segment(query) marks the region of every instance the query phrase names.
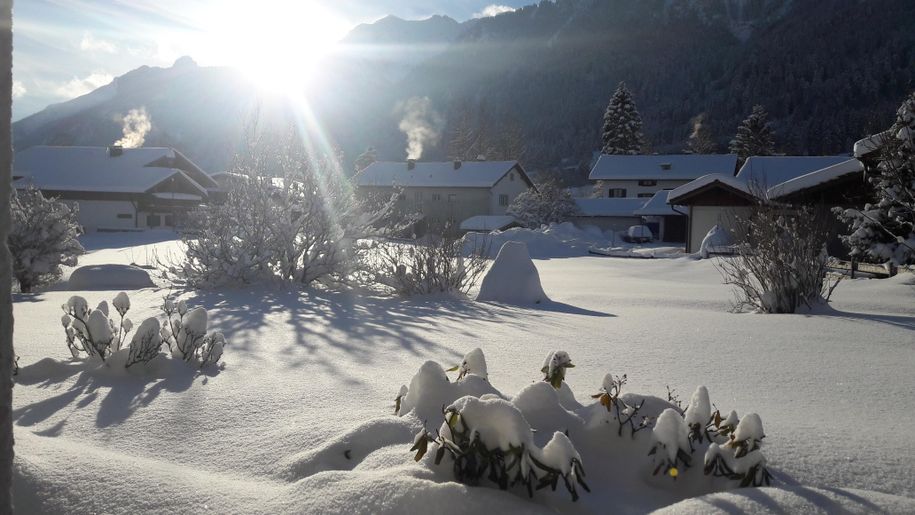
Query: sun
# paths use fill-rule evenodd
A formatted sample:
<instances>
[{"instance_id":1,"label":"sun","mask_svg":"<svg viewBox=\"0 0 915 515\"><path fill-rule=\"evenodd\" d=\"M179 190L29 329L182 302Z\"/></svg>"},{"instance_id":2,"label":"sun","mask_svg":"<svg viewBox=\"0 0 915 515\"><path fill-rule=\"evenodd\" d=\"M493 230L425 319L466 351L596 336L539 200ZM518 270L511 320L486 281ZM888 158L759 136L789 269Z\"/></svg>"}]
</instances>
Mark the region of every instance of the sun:
<instances>
[{"instance_id":1,"label":"sun","mask_svg":"<svg viewBox=\"0 0 915 515\"><path fill-rule=\"evenodd\" d=\"M263 89L271 92L300 94L316 71L321 60L328 55L350 27L339 17L317 2L267 0L256 2L236 2L218 3L214 9L212 36L221 61L242 71Z\"/></svg>"}]
</instances>

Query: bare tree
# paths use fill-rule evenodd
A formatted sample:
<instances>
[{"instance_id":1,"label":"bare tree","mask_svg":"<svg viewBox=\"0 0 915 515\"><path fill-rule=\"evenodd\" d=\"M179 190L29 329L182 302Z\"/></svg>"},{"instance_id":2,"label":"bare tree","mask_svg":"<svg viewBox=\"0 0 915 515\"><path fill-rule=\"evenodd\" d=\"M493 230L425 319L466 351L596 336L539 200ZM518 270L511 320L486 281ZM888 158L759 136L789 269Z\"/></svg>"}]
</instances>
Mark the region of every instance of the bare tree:
<instances>
[{"instance_id":1,"label":"bare tree","mask_svg":"<svg viewBox=\"0 0 915 515\"><path fill-rule=\"evenodd\" d=\"M0 4L0 23L2 27L0 34L0 54L3 60L2 71L2 108L0 108L0 169L0 198L4 199L0 212L0 291L0 348L0 513L12 513L12 466L14 454L13 445L12 410L12 374L14 365L13 330L11 256L6 242L11 226L10 200L12 173L11 119L12 94L12 0L3 0Z\"/></svg>"},{"instance_id":2,"label":"bare tree","mask_svg":"<svg viewBox=\"0 0 915 515\"><path fill-rule=\"evenodd\" d=\"M474 286L486 268L488 248L477 248L465 253L464 240L449 238L430 238L414 244L406 244L395 242L379 243L371 257L373 264L366 268L374 271L374 282L389 289L395 294L408 296L410 295L455 292L465 294Z\"/></svg>"},{"instance_id":3,"label":"bare tree","mask_svg":"<svg viewBox=\"0 0 915 515\"><path fill-rule=\"evenodd\" d=\"M717 265L727 284L735 286L736 310L748 309L768 313L794 313L802 305L811 307L816 303L828 300L841 277L827 274L828 257L824 248L832 216L827 208L785 205L760 201L750 208L749 214L733 216L732 228L738 243L736 256L718 259Z\"/></svg>"}]
</instances>

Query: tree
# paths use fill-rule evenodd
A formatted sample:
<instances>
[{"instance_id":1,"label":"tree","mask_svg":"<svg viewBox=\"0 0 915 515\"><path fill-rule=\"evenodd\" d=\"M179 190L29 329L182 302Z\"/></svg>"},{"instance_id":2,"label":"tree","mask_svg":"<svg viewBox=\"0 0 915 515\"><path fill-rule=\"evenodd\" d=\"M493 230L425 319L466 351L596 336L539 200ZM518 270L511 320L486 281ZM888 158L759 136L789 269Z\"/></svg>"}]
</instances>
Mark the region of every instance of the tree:
<instances>
[{"instance_id":1,"label":"tree","mask_svg":"<svg viewBox=\"0 0 915 515\"><path fill-rule=\"evenodd\" d=\"M701 113L692 119L693 129L686 144L685 152L695 154L715 154L718 150L718 146L713 137L711 132L706 113Z\"/></svg>"},{"instance_id":2,"label":"tree","mask_svg":"<svg viewBox=\"0 0 915 515\"><path fill-rule=\"evenodd\" d=\"M531 228L537 228L544 224L559 223L566 221L571 217L577 214L579 210L577 205L568 190L561 188L553 179L541 184L538 189L530 189L518 195L505 212L515 217L523 224Z\"/></svg>"},{"instance_id":3,"label":"tree","mask_svg":"<svg viewBox=\"0 0 915 515\"><path fill-rule=\"evenodd\" d=\"M376 150L373 146L369 146L364 152L357 157L354 163L355 168L356 172L360 172L372 164L377 161L377 154Z\"/></svg>"},{"instance_id":4,"label":"tree","mask_svg":"<svg viewBox=\"0 0 915 515\"><path fill-rule=\"evenodd\" d=\"M771 128L767 120L768 115L762 105L756 105L749 116L739 125L735 139L730 142L730 151L738 156L741 163L751 156L766 156L773 155L775 151L775 143Z\"/></svg>"},{"instance_id":5,"label":"tree","mask_svg":"<svg viewBox=\"0 0 915 515\"><path fill-rule=\"evenodd\" d=\"M23 191L12 193L11 202L13 226L8 238L9 248L13 257L13 273L19 283L21 292L32 292L35 287L50 284L58 280L62 273L61 265L74 266L78 256L85 251L77 240L80 233L76 210L62 202L44 197L40 191L30 186Z\"/></svg>"},{"instance_id":6,"label":"tree","mask_svg":"<svg viewBox=\"0 0 915 515\"><path fill-rule=\"evenodd\" d=\"M6 242L11 226L11 210L8 202L3 202L0 206L0 513L12 513L12 467L14 458L12 416L12 375L15 362L13 344L13 316L11 290L12 286L12 259ZM0 96L2 100L0 110L0 199L9 199L11 194L12 166L11 116L12 98L12 1L4 0L0 5L0 24L4 27L0 31L0 58L2 58L0 86Z\"/></svg>"},{"instance_id":7,"label":"tree","mask_svg":"<svg viewBox=\"0 0 915 515\"><path fill-rule=\"evenodd\" d=\"M852 248L852 256L867 256L880 261L890 261L900 264L915 262L915 91L906 98L899 108L893 126L880 137L880 156L875 172L869 179L875 190L877 199L876 204L867 204L863 210L848 209L839 216L851 224L852 231L844 240Z\"/></svg>"},{"instance_id":8,"label":"tree","mask_svg":"<svg viewBox=\"0 0 915 515\"><path fill-rule=\"evenodd\" d=\"M620 82L605 112L602 132L603 154L626 154L631 155L638 154L644 145L644 139L642 133L642 121L632 95L623 82Z\"/></svg>"}]
</instances>

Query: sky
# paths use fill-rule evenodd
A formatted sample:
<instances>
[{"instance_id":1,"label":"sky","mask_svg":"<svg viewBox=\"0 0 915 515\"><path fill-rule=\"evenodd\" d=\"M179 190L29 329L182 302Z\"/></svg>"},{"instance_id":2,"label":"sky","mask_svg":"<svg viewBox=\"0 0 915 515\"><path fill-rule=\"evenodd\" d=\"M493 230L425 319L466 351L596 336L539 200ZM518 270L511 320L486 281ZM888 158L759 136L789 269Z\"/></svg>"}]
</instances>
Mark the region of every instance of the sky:
<instances>
[{"instance_id":1,"label":"sky","mask_svg":"<svg viewBox=\"0 0 915 515\"><path fill-rule=\"evenodd\" d=\"M256 2L231 0L16 0L14 8L14 52L13 119L17 120L41 110L48 105L74 98L108 83L115 77L143 65L169 66L179 57L189 55L201 66L225 65L238 67L266 77L278 71L272 65L294 59L298 62L315 60L356 25L375 21L387 15L410 19L423 19L435 14L444 14L461 21L471 18L498 14L534 2L529 0L260 0Z\"/></svg>"}]
</instances>

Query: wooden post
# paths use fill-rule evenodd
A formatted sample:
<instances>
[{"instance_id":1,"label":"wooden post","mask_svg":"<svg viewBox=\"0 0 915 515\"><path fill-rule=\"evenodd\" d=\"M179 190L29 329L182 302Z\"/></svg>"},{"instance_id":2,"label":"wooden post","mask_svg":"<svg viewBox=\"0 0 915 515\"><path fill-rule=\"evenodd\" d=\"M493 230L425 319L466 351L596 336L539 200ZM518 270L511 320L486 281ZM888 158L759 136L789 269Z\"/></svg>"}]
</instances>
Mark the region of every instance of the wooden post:
<instances>
[{"instance_id":1,"label":"wooden post","mask_svg":"<svg viewBox=\"0 0 915 515\"><path fill-rule=\"evenodd\" d=\"M12 374L14 362L13 340L12 279L12 260L7 244L11 221L10 203L12 171L11 109L12 101L12 0L0 0L0 75L0 140L0 514L12 513L12 474L13 452L12 401Z\"/></svg>"}]
</instances>

